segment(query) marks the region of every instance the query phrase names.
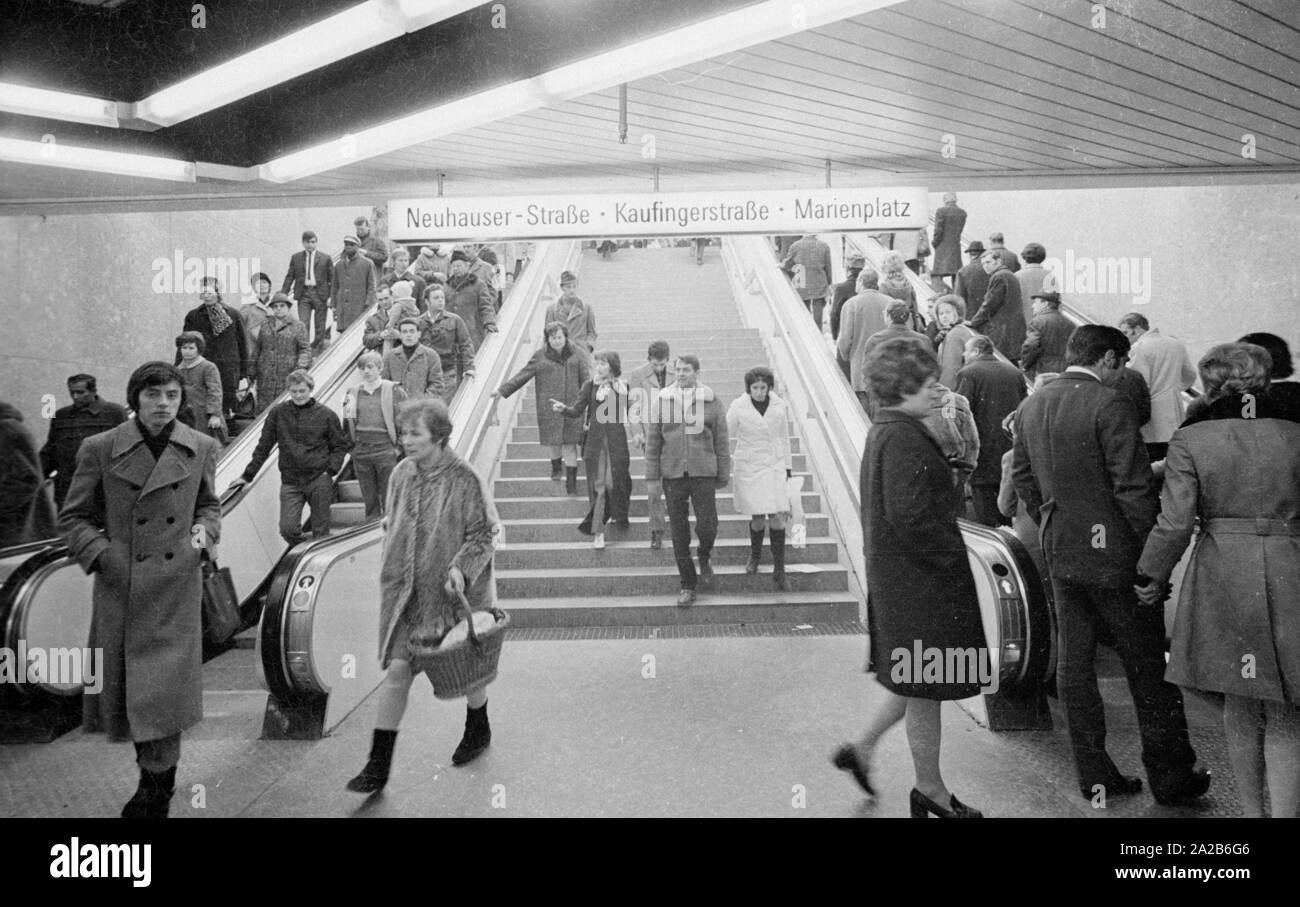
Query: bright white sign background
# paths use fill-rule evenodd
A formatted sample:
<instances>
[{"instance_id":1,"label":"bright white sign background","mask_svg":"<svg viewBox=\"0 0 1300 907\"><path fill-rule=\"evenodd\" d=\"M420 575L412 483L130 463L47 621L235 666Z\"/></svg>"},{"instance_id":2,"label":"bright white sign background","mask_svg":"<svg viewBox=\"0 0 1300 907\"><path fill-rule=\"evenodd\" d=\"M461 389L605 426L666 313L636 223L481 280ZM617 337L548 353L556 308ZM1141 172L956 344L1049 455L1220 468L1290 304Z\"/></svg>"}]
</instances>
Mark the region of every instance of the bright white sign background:
<instances>
[{"instance_id":1,"label":"bright white sign background","mask_svg":"<svg viewBox=\"0 0 1300 907\"><path fill-rule=\"evenodd\" d=\"M389 238L397 242L564 238L594 238L620 236L714 235L740 233L781 234L850 231L885 231L922 228L928 224L927 190L923 187L778 190L499 197L401 199L389 201Z\"/></svg>"}]
</instances>

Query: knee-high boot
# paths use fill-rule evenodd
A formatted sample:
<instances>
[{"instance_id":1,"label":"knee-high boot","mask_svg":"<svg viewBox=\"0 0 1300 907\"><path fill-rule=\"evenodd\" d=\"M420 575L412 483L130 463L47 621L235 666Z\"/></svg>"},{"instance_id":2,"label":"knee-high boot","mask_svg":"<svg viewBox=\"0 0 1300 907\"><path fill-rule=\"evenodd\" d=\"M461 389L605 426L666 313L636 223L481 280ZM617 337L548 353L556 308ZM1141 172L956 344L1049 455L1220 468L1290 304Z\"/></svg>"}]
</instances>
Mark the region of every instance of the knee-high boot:
<instances>
[{"instance_id":1,"label":"knee-high boot","mask_svg":"<svg viewBox=\"0 0 1300 907\"><path fill-rule=\"evenodd\" d=\"M348 782L347 789L354 792L369 794L382 789L386 784L389 777L395 742L398 730L373 730L372 745L369 758L361 773Z\"/></svg>"},{"instance_id":2,"label":"knee-high boot","mask_svg":"<svg viewBox=\"0 0 1300 907\"><path fill-rule=\"evenodd\" d=\"M778 591L789 591L785 571L785 530L772 528L770 532L771 545L774 565L773 582Z\"/></svg>"},{"instance_id":3,"label":"knee-high boot","mask_svg":"<svg viewBox=\"0 0 1300 907\"><path fill-rule=\"evenodd\" d=\"M745 568L746 573L752 575L757 573L760 563L763 540L766 526L760 528L756 530L750 527L750 555Z\"/></svg>"},{"instance_id":4,"label":"knee-high boot","mask_svg":"<svg viewBox=\"0 0 1300 907\"><path fill-rule=\"evenodd\" d=\"M566 480L566 493L571 496L578 494L577 479L578 468L575 466L569 467L565 466Z\"/></svg>"},{"instance_id":5,"label":"knee-high boot","mask_svg":"<svg viewBox=\"0 0 1300 907\"><path fill-rule=\"evenodd\" d=\"M162 772L153 772L141 767L139 784L136 793L124 807L121 814L121 818L167 818L171 799L174 794L176 767L174 766Z\"/></svg>"}]
</instances>

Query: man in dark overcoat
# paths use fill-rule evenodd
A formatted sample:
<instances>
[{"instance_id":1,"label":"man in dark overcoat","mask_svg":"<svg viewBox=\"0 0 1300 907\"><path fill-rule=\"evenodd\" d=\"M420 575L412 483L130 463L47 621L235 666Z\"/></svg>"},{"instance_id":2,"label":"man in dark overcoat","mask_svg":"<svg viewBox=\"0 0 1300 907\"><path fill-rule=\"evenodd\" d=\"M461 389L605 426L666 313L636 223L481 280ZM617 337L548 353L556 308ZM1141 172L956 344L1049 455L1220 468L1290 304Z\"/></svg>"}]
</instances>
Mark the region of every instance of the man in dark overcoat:
<instances>
[{"instance_id":1,"label":"man in dark overcoat","mask_svg":"<svg viewBox=\"0 0 1300 907\"><path fill-rule=\"evenodd\" d=\"M1021 299L1019 282L996 250L990 249L981 256L981 265L988 276L988 288L978 310L967 324L972 330L986 335L1003 355L1014 364L1018 364L1022 345L1026 335L1026 327Z\"/></svg>"},{"instance_id":2,"label":"man in dark overcoat","mask_svg":"<svg viewBox=\"0 0 1300 907\"><path fill-rule=\"evenodd\" d=\"M1013 476L1016 490L1040 530L1055 598L1059 631L1058 689L1065 707L1081 793L1085 798L1137 792L1141 781L1123 776L1107 753L1104 709L1093 662L1099 627L1110 631L1124 666L1139 722L1143 761L1155 798L1162 803L1179 803L1202 795L1210 785L1209 772L1195 769L1195 754L1190 744L1180 690L1165 680L1163 610L1139 604L1134 585L1148 585L1135 569L1146 538L1160 512L1152 474L1132 403L1113 388L1128 358L1129 342L1116 328L1086 324L1075 330L1067 346L1067 371L1029 397L1016 413Z\"/></svg>"},{"instance_id":3,"label":"man in dark overcoat","mask_svg":"<svg viewBox=\"0 0 1300 907\"><path fill-rule=\"evenodd\" d=\"M968 214L956 204L957 200L955 193L949 192L943 195L944 204L935 213L932 243L934 257L931 268L931 276L936 282L935 288L939 289L943 277L954 277L962 267L960 239Z\"/></svg>"},{"instance_id":4,"label":"man in dark overcoat","mask_svg":"<svg viewBox=\"0 0 1300 907\"><path fill-rule=\"evenodd\" d=\"M968 400L979 438L979 462L969 477L975 521L987 526L1010 525L1012 521L1000 513L996 504L1001 478L1001 461L1011 442L1002 428L1003 419L1017 408L1027 394L1023 375L1018 368L995 358L990 338L975 336L967 342L965 353L966 365L958 372L955 391Z\"/></svg>"},{"instance_id":5,"label":"man in dark overcoat","mask_svg":"<svg viewBox=\"0 0 1300 907\"><path fill-rule=\"evenodd\" d=\"M149 362L134 371L126 395L136 418L84 441L59 526L73 557L87 573L95 574L90 649L102 648L102 692L84 696L84 724L87 731L107 731L111 739L134 741L141 774L138 790L122 811L123 817L165 817L174 788L182 732L202 720L201 555L215 559L220 530L221 505L213 487L219 445L175 419L184 395L179 371L164 362Z\"/></svg>"}]
</instances>

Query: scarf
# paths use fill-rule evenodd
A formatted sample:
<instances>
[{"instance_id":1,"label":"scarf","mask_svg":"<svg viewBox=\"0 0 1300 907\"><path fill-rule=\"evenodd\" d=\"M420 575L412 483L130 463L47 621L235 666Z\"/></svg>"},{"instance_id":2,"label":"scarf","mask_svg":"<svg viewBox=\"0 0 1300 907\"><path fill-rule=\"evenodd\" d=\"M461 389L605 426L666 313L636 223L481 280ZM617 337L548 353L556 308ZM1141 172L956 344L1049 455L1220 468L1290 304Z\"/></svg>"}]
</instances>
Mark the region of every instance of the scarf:
<instances>
[{"instance_id":1,"label":"scarf","mask_svg":"<svg viewBox=\"0 0 1300 907\"><path fill-rule=\"evenodd\" d=\"M221 303L217 302L210 304L205 304L205 311L208 317L214 337L219 336L232 324L232 320Z\"/></svg>"}]
</instances>

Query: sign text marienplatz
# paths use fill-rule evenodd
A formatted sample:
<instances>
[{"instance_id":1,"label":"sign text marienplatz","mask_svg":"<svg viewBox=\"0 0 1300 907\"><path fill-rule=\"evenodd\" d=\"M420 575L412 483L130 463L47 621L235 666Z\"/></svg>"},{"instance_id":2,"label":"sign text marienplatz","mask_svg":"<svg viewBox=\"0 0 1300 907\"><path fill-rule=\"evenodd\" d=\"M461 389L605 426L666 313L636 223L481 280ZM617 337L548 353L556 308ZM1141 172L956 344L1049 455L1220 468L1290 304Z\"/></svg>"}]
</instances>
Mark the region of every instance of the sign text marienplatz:
<instances>
[{"instance_id":1,"label":"sign text marienplatz","mask_svg":"<svg viewBox=\"0 0 1300 907\"><path fill-rule=\"evenodd\" d=\"M389 236L397 242L413 242L426 240L475 241L512 238L546 238L628 236L707 235L726 233L785 234L858 230L872 231L922 228L928 223L926 188L921 187L800 190L722 191L711 192L400 199L389 202Z\"/></svg>"}]
</instances>

